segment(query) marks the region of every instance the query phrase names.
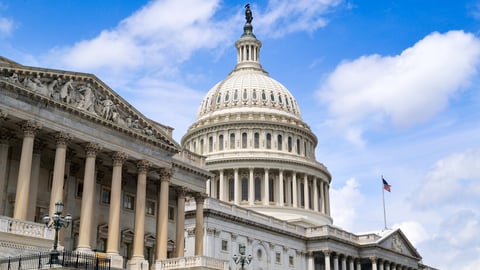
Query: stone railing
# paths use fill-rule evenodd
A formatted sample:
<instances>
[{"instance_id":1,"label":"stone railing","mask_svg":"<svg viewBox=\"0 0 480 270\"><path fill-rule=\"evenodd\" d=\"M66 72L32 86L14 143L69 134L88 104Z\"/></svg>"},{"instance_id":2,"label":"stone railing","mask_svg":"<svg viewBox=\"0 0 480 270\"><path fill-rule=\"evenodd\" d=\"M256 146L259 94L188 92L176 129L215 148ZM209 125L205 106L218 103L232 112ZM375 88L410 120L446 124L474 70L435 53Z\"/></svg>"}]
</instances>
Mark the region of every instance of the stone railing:
<instances>
[{"instance_id":1,"label":"stone railing","mask_svg":"<svg viewBox=\"0 0 480 270\"><path fill-rule=\"evenodd\" d=\"M308 237L323 236L333 236L345 240L362 244L376 241L381 238L381 236L373 233L358 235L351 233L337 227L327 225L309 228L306 229L306 234Z\"/></svg>"},{"instance_id":2,"label":"stone railing","mask_svg":"<svg viewBox=\"0 0 480 270\"><path fill-rule=\"evenodd\" d=\"M224 270L228 270L228 262L226 261L204 256L196 256L192 257L175 258L157 261L155 265L154 269L159 270L182 269L201 269Z\"/></svg>"},{"instance_id":3,"label":"stone railing","mask_svg":"<svg viewBox=\"0 0 480 270\"><path fill-rule=\"evenodd\" d=\"M197 154L185 149L178 153L173 157L176 159L184 162L188 164L192 164L200 167L204 167L205 165L206 158L204 156Z\"/></svg>"},{"instance_id":4,"label":"stone railing","mask_svg":"<svg viewBox=\"0 0 480 270\"><path fill-rule=\"evenodd\" d=\"M48 229L44 224L42 224L10 218L11 217L0 216L0 232L10 233L12 234L28 236L38 238L49 239L53 239L53 235L52 230Z\"/></svg>"}]
</instances>

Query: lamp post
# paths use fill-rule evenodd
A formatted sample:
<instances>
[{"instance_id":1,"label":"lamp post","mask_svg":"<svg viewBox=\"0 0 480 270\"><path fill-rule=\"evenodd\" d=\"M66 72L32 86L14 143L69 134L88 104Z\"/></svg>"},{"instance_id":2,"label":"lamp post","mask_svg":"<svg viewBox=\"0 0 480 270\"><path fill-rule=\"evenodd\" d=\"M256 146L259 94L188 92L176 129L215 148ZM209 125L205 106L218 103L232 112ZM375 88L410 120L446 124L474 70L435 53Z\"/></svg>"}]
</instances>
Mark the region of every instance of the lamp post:
<instances>
[{"instance_id":1,"label":"lamp post","mask_svg":"<svg viewBox=\"0 0 480 270\"><path fill-rule=\"evenodd\" d=\"M53 249L50 253L50 260L49 264L59 264L59 251L57 250L58 242L58 234L59 230L63 227L67 228L73 219L69 213L65 217L60 215L63 213L64 204L61 200L55 203L55 212L52 217L46 215L43 217L43 221L49 229L53 227L55 233Z\"/></svg>"},{"instance_id":2,"label":"lamp post","mask_svg":"<svg viewBox=\"0 0 480 270\"><path fill-rule=\"evenodd\" d=\"M249 265L252 259L252 255L245 255L245 252L246 248L244 244L240 244L239 247L239 251L240 255L234 254L233 257L235 264L240 264L241 266L241 270L244 270L244 266L245 264Z\"/></svg>"}]
</instances>

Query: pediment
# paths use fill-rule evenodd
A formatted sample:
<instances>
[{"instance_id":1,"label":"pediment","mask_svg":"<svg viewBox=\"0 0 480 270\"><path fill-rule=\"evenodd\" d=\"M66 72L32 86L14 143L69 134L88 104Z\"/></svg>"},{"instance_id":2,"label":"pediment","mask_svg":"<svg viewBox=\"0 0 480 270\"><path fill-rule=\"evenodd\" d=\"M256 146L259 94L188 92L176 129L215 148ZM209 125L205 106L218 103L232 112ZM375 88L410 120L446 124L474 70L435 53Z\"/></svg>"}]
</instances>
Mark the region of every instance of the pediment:
<instances>
[{"instance_id":1,"label":"pediment","mask_svg":"<svg viewBox=\"0 0 480 270\"><path fill-rule=\"evenodd\" d=\"M420 254L417 251L399 228L383 236L378 242L379 245L384 248L387 249L413 257L421 258Z\"/></svg>"},{"instance_id":2,"label":"pediment","mask_svg":"<svg viewBox=\"0 0 480 270\"><path fill-rule=\"evenodd\" d=\"M101 123L113 129L123 131L131 135L151 142L174 154L180 151L180 145L172 139L172 128L158 123L146 117L93 74L73 72L23 66L0 56L0 83L12 89L22 92L32 98L42 99L51 106L55 106L83 116L90 120Z\"/></svg>"}]
</instances>

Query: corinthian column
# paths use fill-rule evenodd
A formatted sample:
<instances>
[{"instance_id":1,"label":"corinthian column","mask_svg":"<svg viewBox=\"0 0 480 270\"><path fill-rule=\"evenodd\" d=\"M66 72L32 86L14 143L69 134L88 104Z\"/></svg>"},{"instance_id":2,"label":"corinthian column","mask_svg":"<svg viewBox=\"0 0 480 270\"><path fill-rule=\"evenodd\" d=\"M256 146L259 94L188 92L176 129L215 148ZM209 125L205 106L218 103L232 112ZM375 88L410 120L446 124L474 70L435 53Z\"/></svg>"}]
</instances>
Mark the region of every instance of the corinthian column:
<instances>
[{"instance_id":1,"label":"corinthian column","mask_svg":"<svg viewBox=\"0 0 480 270\"><path fill-rule=\"evenodd\" d=\"M6 188L7 182L7 173L9 146L9 140L14 135L4 129L0 129L0 215L5 215ZM0 122L2 121L1 114L0 110Z\"/></svg>"},{"instance_id":2,"label":"corinthian column","mask_svg":"<svg viewBox=\"0 0 480 270\"><path fill-rule=\"evenodd\" d=\"M277 205L282 206L284 205L284 183L283 174L283 170L280 170L279 173L279 195L277 203Z\"/></svg>"},{"instance_id":3,"label":"corinthian column","mask_svg":"<svg viewBox=\"0 0 480 270\"><path fill-rule=\"evenodd\" d=\"M373 256L368 258L370 259L370 260L372 264L372 270L377 270L377 257Z\"/></svg>"},{"instance_id":4,"label":"corinthian column","mask_svg":"<svg viewBox=\"0 0 480 270\"><path fill-rule=\"evenodd\" d=\"M52 185L50 200L50 206L49 215L52 216L55 212L55 203L59 201L63 200L63 194L65 171L66 154L67 146L67 141L71 140L71 136L63 132L56 134L55 138L56 142L56 148L53 174Z\"/></svg>"},{"instance_id":5,"label":"corinthian column","mask_svg":"<svg viewBox=\"0 0 480 270\"><path fill-rule=\"evenodd\" d=\"M147 172L150 165L149 161L142 160L137 163L138 174L137 179L137 187L135 209L135 218L133 247L132 260L144 260L144 234L145 220L146 188Z\"/></svg>"},{"instance_id":6,"label":"corinthian column","mask_svg":"<svg viewBox=\"0 0 480 270\"><path fill-rule=\"evenodd\" d=\"M176 257L183 257L184 255L184 243L185 221L185 204L186 188L178 188L176 189L177 193L177 210L176 233Z\"/></svg>"},{"instance_id":7,"label":"corinthian column","mask_svg":"<svg viewBox=\"0 0 480 270\"><path fill-rule=\"evenodd\" d=\"M255 192L254 175L254 168L250 167L249 170L249 177L248 194L248 201L250 206L252 206L254 205L255 197Z\"/></svg>"},{"instance_id":8,"label":"corinthian column","mask_svg":"<svg viewBox=\"0 0 480 270\"><path fill-rule=\"evenodd\" d=\"M319 209L318 204L318 190L317 179L315 176L313 179L313 210L317 212L318 212Z\"/></svg>"},{"instance_id":9,"label":"corinthian column","mask_svg":"<svg viewBox=\"0 0 480 270\"><path fill-rule=\"evenodd\" d=\"M79 232L79 238L78 243L77 250L81 252L91 252L91 245L90 241L91 237L93 214L93 208L95 189L95 166L96 154L101 148L98 144L94 143L88 143L85 148L86 154L84 173L83 187L81 207L80 223Z\"/></svg>"},{"instance_id":10,"label":"corinthian column","mask_svg":"<svg viewBox=\"0 0 480 270\"><path fill-rule=\"evenodd\" d=\"M324 253L325 260L324 264L325 262L325 270L329 270L331 269L330 264L330 259L331 251L329 250L325 250L321 251Z\"/></svg>"},{"instance_id":11,"label":"corinthian column","mask_svg":"<svg viewBox=\"0 0 480 270\"><path fill-rule=\"evenodd\" d=\"M41 127L32 121L27 121L22 127L24 134L18 176L16 194L14 212L14 219L26 220L27 216L27 211L29 196L30 183L32 160L34 142L34 138L36 133Z\"/></svg>"},{"instance_id":12,"label":"corinthian column","mask_svg":"<svg viewBox=\"0 0 480 270\"><path fill-rule=\"evenodd\" d=\"M172 173L172 169L162 169L160 172L160 178L159 203L157 221L156 257L156 260L160 260L168 258L167 257L168 228L168 206L169 188L169 184L171 179Z\"/></svg>"},{"instance_id":13,"label":"corinthian column","mask_svg":"<svg viewBox=\"0 0 480 270\"><path fill-rule=\"evenodd\" d=\"M265 205L269 205L269 171L266 167L265 169L264 182L264 191L263 204Z\"/></svg>"},{"instance_id":14,"label":"corinthian column","mask_svg":"<svg viewBox=\"0 0 480 270\"><path fill-rule=\"evenodd\" d=\"M303 180L304 186L304 209L310 209L310 205L309 200L310 202L309 195L308 177L309 176L305 174L304 177L304 182Z\"/></svg>"},{"instance_id":15,"label":"corinthian column","mask_svg":"<svg viewBox=\"0 0 480 270\"><path fill-rule=\"evenodd\" d=\"M111 187L109 215L108 232L107 248L107 252L112 260L112 267L119 268L123 268L123 257L119 255L120 224L121 206L121 197L122 175L122 168L123 164L127 157L126 153L120 152L115 152L112 157L113 161L112 180Z\"/></svg>"},{"instance_id":16,"label":"corinthian column","mask_svg":"<svg viewBox=\"0 0 480 270\"><path fill-rule=\"evenodd\" d=\"M204 224L203 212L205 196L203 194L199 194L195 196L196 206L196 217L195 238L195 256L203 256L203 222Z\"/></svg>"}]
</instances>

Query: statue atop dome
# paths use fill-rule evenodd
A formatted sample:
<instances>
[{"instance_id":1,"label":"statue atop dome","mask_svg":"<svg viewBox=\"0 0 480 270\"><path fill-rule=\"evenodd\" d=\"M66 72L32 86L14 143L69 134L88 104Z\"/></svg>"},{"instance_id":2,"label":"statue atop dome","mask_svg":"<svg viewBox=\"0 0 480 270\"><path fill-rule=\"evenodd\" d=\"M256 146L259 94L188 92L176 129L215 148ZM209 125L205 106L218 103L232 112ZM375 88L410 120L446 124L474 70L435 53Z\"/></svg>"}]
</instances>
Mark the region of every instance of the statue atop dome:
<instances>
[{"instance_id":1,"label":"statue atop dome","mask_svg":"<svg viewBox=\"0 0 480 270\"><path fill-rule=\"evenodd\" d=\"M250 8L250 4L246 4L245 7L245 12L246 24L251 24L251 23L253 19L252 12Z\"/></svg>"}]
</instances>

